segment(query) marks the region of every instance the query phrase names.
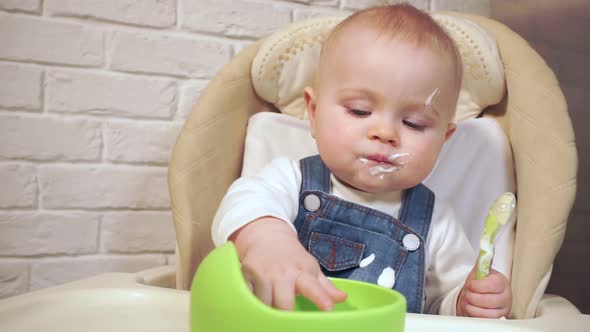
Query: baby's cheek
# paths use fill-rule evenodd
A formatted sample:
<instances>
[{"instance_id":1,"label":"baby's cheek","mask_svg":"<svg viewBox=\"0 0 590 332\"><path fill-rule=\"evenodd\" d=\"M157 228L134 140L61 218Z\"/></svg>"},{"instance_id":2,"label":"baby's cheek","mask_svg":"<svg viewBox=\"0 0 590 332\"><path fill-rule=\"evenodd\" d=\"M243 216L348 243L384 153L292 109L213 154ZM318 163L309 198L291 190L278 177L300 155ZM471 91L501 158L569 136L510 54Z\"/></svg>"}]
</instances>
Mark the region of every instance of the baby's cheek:
<instances>
[{"instance_id":1,"label":"baby's cheek","mask_svg":"<svg viewBox=\"0 0 590 332\"><path fill-rule=\"evenodd\" d=\"M350 153L348 148L344 142L337 139L331 139L326 141L323 145L323 151L322 155L327 155L330 159L334 161L342 159L347 155L346 152Z\"/></svg>"},{"instance_id":2,"label":"baby's cheek","mask_svg":"<svg viewBox=\"0 0 590 332\"><path fill-rule=\"evenodd\" d=\"M427 176L433 168L436 161L436 153L430 149L414 149L413 152L409 152L412 157L410 160L408 165L417 176Z\"/></svg>"}]
</instances>

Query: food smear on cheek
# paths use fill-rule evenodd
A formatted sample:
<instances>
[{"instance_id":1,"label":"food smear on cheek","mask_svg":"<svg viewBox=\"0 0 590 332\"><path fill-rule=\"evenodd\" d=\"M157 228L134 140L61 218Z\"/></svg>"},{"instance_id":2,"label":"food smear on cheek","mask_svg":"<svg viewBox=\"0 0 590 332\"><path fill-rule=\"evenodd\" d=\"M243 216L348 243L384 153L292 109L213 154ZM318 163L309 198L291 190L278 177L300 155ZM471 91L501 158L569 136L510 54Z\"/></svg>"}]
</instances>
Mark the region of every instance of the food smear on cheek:
<instances>
[{"instance_id":1,"label":"food smear on cheek","mask_svg":"<svg viewBox=\"0 0 590 332\"><path fill-rule=\"evenodd\" d=\"M409 159L410 154L408 153L397 153L399 154L394 154L388 157L388 160L393 163L399 166L403 166L407 164Z\"/></svg>"}]
</instances>

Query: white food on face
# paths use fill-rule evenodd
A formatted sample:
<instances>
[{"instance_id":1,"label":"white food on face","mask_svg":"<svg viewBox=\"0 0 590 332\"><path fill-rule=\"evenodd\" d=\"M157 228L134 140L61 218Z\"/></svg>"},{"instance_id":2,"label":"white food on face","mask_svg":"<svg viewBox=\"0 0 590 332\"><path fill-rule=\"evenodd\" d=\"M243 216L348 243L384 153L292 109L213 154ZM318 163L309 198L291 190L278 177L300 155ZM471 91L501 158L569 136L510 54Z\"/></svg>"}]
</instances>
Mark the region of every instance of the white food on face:
<instances>
[{"instance_id":1,"label":"white food on face","mask_svg":"<svg viewBox=\"0 0 590 332\"><path fill-rule=\"evenodd\" d=\"M394 154L388 157L388 160L392 162L393 162L397 159L402 158L410 155L408 154L410 153L397 153L399 154ZM407 163L407 160L403 160L405 161L400 161L400 163L405 164Z\"/></svg>"},{"instance_id":2,"label":"white food on face","mask_svg":"<svg viewBox=\"0 0 590 332\"><path fill-rule=\"evenodd\" d=\"M439 94L440 92L439 88L436 88L429 96L425 102L425 104L426 108L430 107L435 96Z\"/></svg>"},{"instance_id":3,"label":"white food on face","mask_svg":"<svg viewBox=\"0 0 590 332\"><path fill-rule=\"evenodd\" d=\"M376 165L378 166L374 166L369 169L369 173L372 175L377 175L381 173L387 173L392 172L398 169L398 167L391 165L386 166L380 165Z\"/></svg>"},{"instance_id":4,"label":"white food on face","mask_svg":"<svg viewBox=\"0 0 590 332\"><path fill-rule=\"evenodd\" d=\"M404 158L409 156L409 153L398 153L392 155L387 158L392 164L383 163L369 168L369 173L374 176L379 175L379 179L384 179L383 173L389 173L397 170L401 167L406 165L408 163L407 159L400 160L400 158ZM360 157L359 160L364 163L368 163L369 160L366 158Z\"/></svg>"}]
</instances>

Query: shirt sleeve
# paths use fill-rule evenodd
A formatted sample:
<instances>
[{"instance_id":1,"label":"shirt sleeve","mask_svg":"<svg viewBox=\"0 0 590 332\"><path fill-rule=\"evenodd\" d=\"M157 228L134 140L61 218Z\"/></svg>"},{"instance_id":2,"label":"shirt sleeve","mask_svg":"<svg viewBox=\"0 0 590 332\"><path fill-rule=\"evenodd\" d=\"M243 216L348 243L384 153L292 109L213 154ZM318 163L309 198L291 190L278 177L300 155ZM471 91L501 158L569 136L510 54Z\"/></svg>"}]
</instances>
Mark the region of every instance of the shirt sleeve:
<instances>
[{"instance_id":1,"label":"shirt sleeve","mask_svg":"<svg viewBox=\"0 0 590 332\"><path fill-rule=\"evenodd\" d=\"M297 216L298 206L298 195L301 182L301 173L298 162L284 158L275 158L257 174L253 176L239 178L231 185L223 199L213 221L211 231L214 244L218 246L224 244L233 233L248 223L265 216L271 216L285 221L295 229L292 223Z\"/></svg>"},{"instance_id":2,"label":"shirt sleeve","mask_svg":"<svg viewBox=\"0 0 590 332\"><path fill-rule=\"evenodd\" d=\"M475 259L464 231L455 218L453 210L443 203L435 204L435 209L429 233L430 240L427 250L428 257L427 262L425 311L432 314L449 315L455 316L458 296L470 271L475 263Z\"/></svg>"}]
</instances>

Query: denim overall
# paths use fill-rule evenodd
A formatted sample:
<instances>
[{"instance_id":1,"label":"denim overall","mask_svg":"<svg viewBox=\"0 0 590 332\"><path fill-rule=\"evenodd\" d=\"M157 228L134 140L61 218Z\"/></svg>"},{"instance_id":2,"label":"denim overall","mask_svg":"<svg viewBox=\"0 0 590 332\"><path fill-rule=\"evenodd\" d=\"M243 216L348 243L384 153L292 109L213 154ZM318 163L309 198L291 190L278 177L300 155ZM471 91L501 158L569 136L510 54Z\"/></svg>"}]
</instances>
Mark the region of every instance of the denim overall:
<instances>
[{"instance_id":1,"label":"denim overall","mask_svg":"<svg viewBox=\"0 0 590 332\"><path fill-rule=\"evenodd\" d=\"M423 310L425 283L425 242L431 220L434 203L434 194L425 186L420 184L405 191L402 204L398 218L365 206L343 200L330 194L330 172L318 155L301 159L302 181L299 198L298 214L294 223L301 243L319 262L323 271L326 276L359 280L376 284L384 269L388 267L395 271L395 282L393 288L406 296L408 312L419 313ZM365 267L360 267L359 262L372 254L376 255L374 261Z\"/></svg>"}]
</instances>

